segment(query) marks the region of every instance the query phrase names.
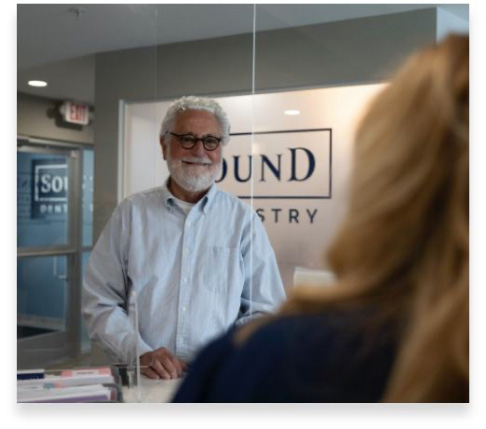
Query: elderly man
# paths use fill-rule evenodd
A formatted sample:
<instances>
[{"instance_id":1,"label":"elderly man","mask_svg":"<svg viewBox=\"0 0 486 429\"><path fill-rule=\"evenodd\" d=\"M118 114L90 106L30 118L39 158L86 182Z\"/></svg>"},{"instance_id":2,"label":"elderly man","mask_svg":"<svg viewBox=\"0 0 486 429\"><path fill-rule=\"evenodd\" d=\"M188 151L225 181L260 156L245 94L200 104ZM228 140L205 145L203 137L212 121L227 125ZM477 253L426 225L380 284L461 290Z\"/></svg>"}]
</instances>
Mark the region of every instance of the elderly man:
<instances>
[{"instance_id":1,"label":"elderly man","mask_svg":"<svg viewBox=\"0 0 486 429\"><path fill-rule=\"evenodd\" d=\"M164 186L130 196L117 207L92 252L85 276L83 295L83 312L92 339L99 342L120 360L132 364L139 358L143 374L151 378L177 378L184 372L186 365L200 347L235 324L241 324L263 313L272 312L286 298L274 254L260 219L250 208L235 197L217 189L215 182L220 173L222 162L222 148L229 140L229 124L225 113L215 100L184 96L172 104L162 122L160 142L170 175ZM138 306L138 317L135 323L133 310Z\"/></svg>"}]
</instances>

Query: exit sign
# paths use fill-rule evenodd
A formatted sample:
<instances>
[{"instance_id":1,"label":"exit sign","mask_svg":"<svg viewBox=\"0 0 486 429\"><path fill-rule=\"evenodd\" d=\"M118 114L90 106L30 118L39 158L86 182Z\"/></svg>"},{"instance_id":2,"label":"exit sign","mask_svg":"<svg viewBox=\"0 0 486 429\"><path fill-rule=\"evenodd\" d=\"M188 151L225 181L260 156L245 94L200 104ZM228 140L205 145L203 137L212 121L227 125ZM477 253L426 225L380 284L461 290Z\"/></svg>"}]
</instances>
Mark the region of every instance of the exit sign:
<instances>
[{"instance_id":1,"label":"exit sign","mask_svg":"<svg viewBox=\"0 0 486 429\"><path fill-rule=\"evenodd\" d=\"M85 104L76 103L72 102L66 102L62 105L61 110L63 117L66 122L71 123L83 125L87 125L89 122L89 106Z\"/></svg>"}]
</instances>

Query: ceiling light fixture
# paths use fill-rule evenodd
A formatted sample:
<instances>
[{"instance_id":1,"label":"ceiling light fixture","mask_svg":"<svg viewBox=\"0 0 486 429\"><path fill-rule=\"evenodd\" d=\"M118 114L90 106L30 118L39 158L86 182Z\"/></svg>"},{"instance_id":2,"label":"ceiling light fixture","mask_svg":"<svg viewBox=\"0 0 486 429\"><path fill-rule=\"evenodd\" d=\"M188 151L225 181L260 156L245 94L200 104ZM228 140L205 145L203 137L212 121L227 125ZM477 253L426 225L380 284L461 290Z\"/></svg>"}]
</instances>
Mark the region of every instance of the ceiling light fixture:
<instances>
[{"instance_id":1,"label":"ceiling light fixture","mask_svg":"<svg viewBox=\"0 0 486 429\"><path fill-rule=\"evenodd\" d=\"M32 81L28 81L28 85L35 87L43 87L47 86L47 82L38 80L30 80Z\"/></svg>"},{"instance_id":2,"label":"ceiling light fixture","mask_svg":"<svg viewBox=\"0 0 486 429\"><path fill-rule=\"evenodd\" d=\"M300 115L300 111L298 110L287 110L283 113L286 115L292 116L299 115Z\"/></svg>"}]
</instances>

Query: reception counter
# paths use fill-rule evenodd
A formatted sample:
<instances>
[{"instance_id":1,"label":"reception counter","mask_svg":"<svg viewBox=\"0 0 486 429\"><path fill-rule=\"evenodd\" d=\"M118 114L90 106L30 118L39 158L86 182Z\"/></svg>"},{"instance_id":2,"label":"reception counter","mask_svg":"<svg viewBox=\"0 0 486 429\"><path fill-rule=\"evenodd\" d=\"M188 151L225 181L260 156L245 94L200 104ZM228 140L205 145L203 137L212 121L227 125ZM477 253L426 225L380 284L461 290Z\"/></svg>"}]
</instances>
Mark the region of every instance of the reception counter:
<instances>
[{"instance_id":1,"label":"reception counter","mask_svg":"<svg viewBox=\"0 0 486 429\"><path fill-rule=\"evenodd\" d=\"M122 387L123 401L127 403L136 403L140 402L145 403L161 403L170 402L178 387L182 380L182 378L171 380L153 380L141 375L140 387Z\"/></svg>"}]
</instances>

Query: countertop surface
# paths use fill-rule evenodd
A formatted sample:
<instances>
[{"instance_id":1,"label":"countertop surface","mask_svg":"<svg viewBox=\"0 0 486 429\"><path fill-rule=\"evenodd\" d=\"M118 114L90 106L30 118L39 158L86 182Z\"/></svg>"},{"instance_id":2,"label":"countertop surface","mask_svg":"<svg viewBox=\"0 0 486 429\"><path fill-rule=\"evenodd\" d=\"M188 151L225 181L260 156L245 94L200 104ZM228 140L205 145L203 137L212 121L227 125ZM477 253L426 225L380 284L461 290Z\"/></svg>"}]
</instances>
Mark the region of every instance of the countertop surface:
<instances>
[{"instance_id":1,"label":"countertop surface","mask_svg":"<svg viewBox=\"0 0 486 429\"><path fill-rule=\"evenodd\" d=\"M122 389L124 402L129 403L163 403L170 402L177 388L181 382L182 378L171 380L153 380L141 375L140 387L123 387Z\"/></svg>"}]
</instances>

